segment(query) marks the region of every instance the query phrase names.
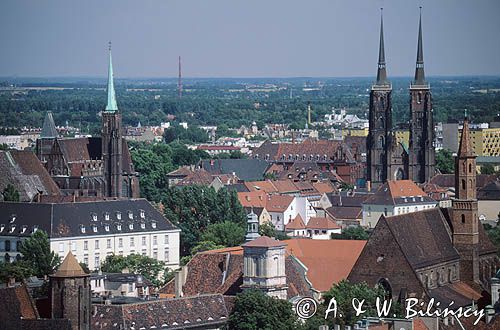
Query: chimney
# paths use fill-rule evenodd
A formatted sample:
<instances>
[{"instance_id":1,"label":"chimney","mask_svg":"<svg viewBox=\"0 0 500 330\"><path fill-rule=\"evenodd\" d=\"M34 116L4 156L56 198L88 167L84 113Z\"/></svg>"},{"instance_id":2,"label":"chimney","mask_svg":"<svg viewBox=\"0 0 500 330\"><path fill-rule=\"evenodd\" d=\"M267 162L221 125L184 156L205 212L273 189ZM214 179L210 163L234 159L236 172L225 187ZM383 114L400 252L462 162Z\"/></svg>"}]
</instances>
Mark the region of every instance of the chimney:
<instances>
[{"instance_id":1,"label":"chimney","mask_svg":"<svg viewBox=\"0 0 500 330\"><path fill-rule=\"evenodd\" d=\"M183 297L183 285L185 284L187 276L188 269L187 266L182 266L179 270L175 272L174 284L175 290L175 297L178 298Z\"/></svg>"},{"instance_id":2,"label":"chimney","mask_svg":"<svg viewBox=\"0 0 500 330\"><path fill-rule=\"evenodd\" d=\"M371 190L371 181L368 180L366 183L367 191L370 192Z\"/></svg>"}]
</instances>

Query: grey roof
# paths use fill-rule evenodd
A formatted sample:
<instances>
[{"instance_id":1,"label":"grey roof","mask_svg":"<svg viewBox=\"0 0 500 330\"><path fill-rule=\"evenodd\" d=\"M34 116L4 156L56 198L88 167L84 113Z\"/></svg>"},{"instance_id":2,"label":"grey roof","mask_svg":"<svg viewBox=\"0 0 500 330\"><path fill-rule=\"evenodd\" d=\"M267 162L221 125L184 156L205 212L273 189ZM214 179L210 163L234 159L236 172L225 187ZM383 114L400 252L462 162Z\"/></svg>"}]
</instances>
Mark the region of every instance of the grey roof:
<instances>
[{"instance_id":1,"label":"grey roof","mask_svg":"<svg viewBox=\"0 0 500 330\"><path fill-rule=\"evenodd\" d=\"M13 236L30 236L35 228L46 231L51 238L78 237L124 233L136 233L156 231L174 230L178 229L145 199L130 199L128 200L109 200L90 202L60 203L56 204L48 203L20 203L8 202L0 203L0 235ZM141 217L141 211L144 211L144 217Z\"/></svg>"},{"instance_id":2,"label":"grey roof","mask_svg":"<svg viewBox=\"0 0 500 330\"><path fill-rule=\"evenodd\" d=\"M486 185L480 189L479 190L477 194L477 199L480 200L500 200L500 182L498 181L493 181Z\"/></svg>"},{"instance_id":3,"label":"grey roof","mask_svg":"<svg viewBox=\"0 0 500 330\"><path fill-rule=\"evenodd\" d=\"M422 23L421 14L420 12L419 27L418 39L417 54L417 58L416 65L415 76L413 84L416 85L426 85L425 78L424 69L423 50L422 29Z\"/></svg>"},{"instance_id":4,"label":"grey roof","mask_svg":"<svg viewBox=\"0 0 500 330\"><path fill-rule=\"evenodd\" d=\"M48 111L45 116L43 125L42 130L40 136L40 138L54 138L58 137L58 135L52 114L52 112Z\"/></svg>"},{"instance_id":5,"label":"grey roof","mask_svg":"<svg viewBox=\"0 0 500 330\"><path fill-rule=\"evenodd\" d=\"M383 17L381 12L381 14L380 37L378 67L377 78L376 84L379 85L388 85L386 69L385 56L384 42L383 27Z\"/></svg>"},{"instance_id":6,"label":"grey roof","mask_svg":"<svg viewBox=\"0 0 500 330\"><path fill-rule=\"evenodd\" d=\"M213 175L222 174L230 174L234 173L240 179L246 181L253 181L262 180L269 165L269 163L263 160L255 159L217 159L213 160L201 160L201 167L211 174Z\"/></svg>"}]
</instances>

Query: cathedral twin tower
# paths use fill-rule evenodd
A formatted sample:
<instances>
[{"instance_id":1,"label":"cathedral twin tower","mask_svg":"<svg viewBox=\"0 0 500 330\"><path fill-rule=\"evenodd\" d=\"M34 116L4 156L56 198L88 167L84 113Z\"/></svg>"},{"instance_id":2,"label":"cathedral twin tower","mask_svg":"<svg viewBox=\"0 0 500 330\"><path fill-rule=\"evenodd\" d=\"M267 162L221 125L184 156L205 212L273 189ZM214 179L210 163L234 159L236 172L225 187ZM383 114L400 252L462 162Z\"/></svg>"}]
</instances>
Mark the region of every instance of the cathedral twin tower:
<instances>
[{"instance_id":1,"label":"cathedral twin tower","mask_svg":"<svg viewBox=\"0 0 500 330\"><path fill-rule=\"evenodd\" d=\"M392 121L392 105L391 100L392 86L387 77L385 58L383 30L383 17L381 17L379 55L377 78L371 89L369 109L369 132L367 140L367 180L375 187L379 186L388 180L410 179L418 183L428 182L435 172L434 130L432 101L429 83L425 82L423 55L422 27L420 14L416 67L414 79L410 85L410 97L409 146L397 141L393 132Z\"/></svg>"}]
</instances>

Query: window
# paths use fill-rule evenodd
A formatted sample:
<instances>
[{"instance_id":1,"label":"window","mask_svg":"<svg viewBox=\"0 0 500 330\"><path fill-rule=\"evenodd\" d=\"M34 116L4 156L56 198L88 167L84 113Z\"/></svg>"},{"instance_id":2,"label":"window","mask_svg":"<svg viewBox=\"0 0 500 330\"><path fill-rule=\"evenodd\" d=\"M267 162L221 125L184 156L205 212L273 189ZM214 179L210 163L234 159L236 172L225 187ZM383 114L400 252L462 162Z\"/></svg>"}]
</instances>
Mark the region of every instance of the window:
<instances>
[{"instance_id":1,"label":"window","mask_svg":"<svg viewBox=\"0 0 500 330\"><path fill-rule=\"evenodd\" d=\"M143 220L145 217L145 211L144 210L140 210L140 216Z\"/></svg>"},{"instance_id":2,"label":"window","mask_svg":"<svg viewBox=\"0 0 500 330\"><path fill-rule=\"evenodd\" d=\"M169 248L165 248L164 253L164 260L165 262L169 262Z\"/></svg>"},{"instance_id":3,"label":"window","mask_svg":"<svg viewBox=\"0 0 500 330\"><path fill-rule=\"evenodd\" d=\"M95 268L99 268L100 266L100 257L101 256L97 255L95 257Z\"/></svg>"},{"instance_id":4,"label":"window","mask_svg":"<svg viewBox=\"0 0 500 330\"><path fill-rule=\"evenodd\" d=\"M109 225L105 225L105 231L108 232L109 232Z\"/></svg>"},{"instance_id":5,"label":"window","mask_svg":"<svg viewBox=\"0 0 500 330\"><path fill-rule=\"evenodd\" d=\"M119 238L118 245L119 248L122 248L123 246L123 238Z\"/></svg>"},{"instance_id":6,"label":"window","mask_svg":"<svg viewBox=\"0 0 500 330\"><path fill-rule=\"evenodd\" d=\"M88 258L86 255L83 259L83 263L87 265L88 265Z\"/></svg>"},{"instance_id":7,"label":"window","mask_svg":"<svg viewBox=\"0 0 500 330\"><path fill-rule=\"evenodd\" d=\"M76 242L72 242L71 245L71 247L72 251L76 251L77 245L76 247Z\"/></svg>"},{"instance_id":8,"label":"window","mask_svg":"<svg viewBox=\"0 0 500 330\"><path fill-rule=\"evenodd\" d=\"M116 214L116 218L119 220L121 220L121 212L117 212Z\"/></svg>"},{"instance_id":9,"label":"window","mask_svg":"<svg viewBox=\"0 0 500 330\"><path fill-rule=\"evenodd\" d=\"M158 259L158 252L157 251L153 251L153 257L154 259Z\"/></svg>"},{"instance_id":10,"label":"window","mask_svg":"<svg viewBox=\"0 0 500 330\"><path fill-rule=\"evenodd\" d=\"M129 283L128 286L128 291L131 292L133 291L133 283Z\"/></svg>"},{"instance_id":11,"label":"window","mask_svg":"<svg viewBox=\"0 0 500 330\"><path fill-rule=\"evenodd\" d=\"M164 235L164 244L168 244L169 242L169 236L168 235Z\"/></svg>"},{"instance_id":12,"label":"window","mask_svg":"<svg viewBox=\"0 0 500 330\"><path fill-rule=\"evenodd\" d=\"M97 214L92 214L92 219L93 221L97 221Z\"/></svg>"},{"instance_id":13,"label":"window","mask_svg":"<svg viewBox=\"0 0 500 330\"><path fill-rule=\"evenodd\" d=\"M132 230L133 230L134 227L133 224L129 224L129 229Z\"/></svg>"},{"instance_id":14,"label":"window","mask_svg":"<svg viewBox=\"0 0 500 330\"><path fill-rule=\"evenodd\" d=\"M59 243L59 253L63 253L64 251L64 243ZM10 244L10 241L6 241L6 243L9 242ZM6 245L6 250L7 248L7 243ZM10 251L10 247L9 245L9 249Z\"/></svg>"},{"instance_id":15,"label":"window","mask_svg":"<svg viewBox=\"0 0 500 330\"><path fill-rule=\"evenodd\" d=\"M156 228L156 222L152 222L151 224L152 228Z\"/></svg>"},{"instance_id":16,"label":"window","mask_svg":"<svg viewBox=\"0 0 500 330\"><path fill-rule=\"evenodd\" d=\"M134 237L131 237L130 240L130 246L134 246Z\"/></svg>"},{"instance_id":17,"label":"window","mask_svg":"<svg viewBox=\"0 0 500 330\"><path fill-rule=\"evenodd\" d=\"M155 245L156 247L157 243L157 236L153 236L153 245Z\"/></svg>"},{"instance_id":18,"label":"window","mask_svg":"<svg viewBox=\"0 0 500 330\"><path fill-rule=\"evenodd\" d=\"M120 231L122 230L122 228L121 224L118 224L117 226L117 230Z\"/></svg>"},{"instance_id":19,"label":"window","mask_svg":"<svg viewBox=\"0 0 500 330\"><path fill-rule=\"evenodd\" d=\"M131 219L132 221L133 217L133 212L129 211L128 214L129 219Z\"/></svg>"},{"instance_id":20,"label":"window","mask_svg":"<svg viewBox=\"0 0 500 330\"><path fill-rule=\"evenodd\" d=\"M93 232L97 232L97 226L94 225L93 228Z\"/></svg>"},{"instance_id":21,"label":"window","mask_svg":"<svg viewBox=\"0 0 500 330\"><path fill-rule=\"evenodd\" d=\"M5 243L5 251L11 251L11 244L10 240L6 240Z\"/></svg>"},{"instance_id":22,"label":"window","mask_svg":"<svg viewBox=\"0 0 500 330\"><path fill-rule=\"evenodd\" d=\"M105 220L109 220L110 216L109 213L105 213Z\"/></svg>"},{"instance_id":23,"label":"window","mask_svg":"<svg viewBox=\"0 0 500 330\"><path fill-rule=\"evenodd\" d=\"M146 250L142 250L142 255L145 256L147 255Z\"/></svg>"},{"instance_id":24,"label":"window","mask_svg":"<svg viewBox=\"0 0 500 330\"><path fill-rule=\"evenodd\" d=\"M84 241L84 250L88 250L88 241Z\"/></svg>"},{"instance_id":25,"label":"window","mask_svg":"<svg viewBox=\"0 0 500 330\"><path fill-rule=\"evenodd\" d=\"M81 232L83 233L87 232L86 231L84 226L81 226ZM34 233L36 230L37 229L34 229Z\"/></svg>"},{"instance_id":26,"label":"window","mask_svg":"<svg viewBox=\"0 0 500 330\"><path fill-rule=\"evenodd\" d=\"M110 249L111 249L111 239L107 239L107 248Z\"/></svg>"},{"instance_id":27,"label":"window","mask_svg":"<svg viewBox=\"0 0 500 330\"><path fill-rule=\"evenodd\" d=\"M144 235L142 238L142 245L145 246L146 246L146 238Z\"/></svg>"},{"instance_id":28,"label":"window","mask_svg":"<svg viewBox=\"0 0 500 330\"><path fill-rule=\"evenodd\" d=\"M465 216L463 213L461 216L461 220L462 224L465 224Z\"/></svg>"},{"instance_id":29,"label":"window","mask_svg":"<svg viewBox=\"0 0 500 330\"><path fill-rule=\"evenodd\" d=\"M99 240L95 240L95 248L96 250L99 249Z\"/></svg>"},{"instance_id":30,"label":"window","mask_svg":"<svg viewBox=\"0 0 500 330\"><path fill-rule=\"evenodd\" d=\"M145 223L141 223L141 228L144 229L145 229Z\"/></svg>"}]
</instances>

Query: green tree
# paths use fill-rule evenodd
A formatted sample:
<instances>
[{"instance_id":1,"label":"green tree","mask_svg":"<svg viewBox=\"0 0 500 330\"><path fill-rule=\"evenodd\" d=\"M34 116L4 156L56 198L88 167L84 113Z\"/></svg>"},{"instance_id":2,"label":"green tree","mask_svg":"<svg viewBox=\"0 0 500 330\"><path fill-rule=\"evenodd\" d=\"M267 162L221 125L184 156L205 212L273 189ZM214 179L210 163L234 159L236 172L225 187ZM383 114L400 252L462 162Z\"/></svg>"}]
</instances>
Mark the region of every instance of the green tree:
<instances>
[{"instance_id":1,"label":"green tree","mask_svg":"<svg viewBox=\"0 0 500 330\"><path fill-rule=\"evenodd\" d=\"M208 226L201 236L201 241L210 241L218 245L229 247L237 246L241 244L245 241L245 234L246 232L245 227L238 223L233 222L225 220L227 221L219 223L212 224Z\"/></svg>"},{"instance_id":2,"label":"green tree","mask_svg":"<svg viewBox=\"0 0 500 330\"><path fill-rule=\"evenodd\" d=\"M352 326L362 318L369 316L377 316L376 305L376 301L377 297L385 300L386 293L380 285L374 288L368 286L365 282L355 284L345 280L343 280L336 284L328 291L323 295L324 299L323 305L327 309L333 297L337 304L337 311L335 319L333 316L333 311L328 317L328 321L331 325L334 323L343 326L348 325ZM354 298L366 300L362 308L366 310L364 314L357 316L355 311L352 307L352 301ZM392 302L390 315L401 315L401 307L398 303Z\"/></svg>"},{"instance_id":3,"label":"green tree","mask_svg":"<svg viewBox=\"0 0 500 330\"><path fill-rule=\"evenodd\" d=\"M285 300L270 297L258 290L248 290L237 295L236 298L234 308L229 318L228 325L230 329L239 330L258 330L262 329L279 330L296 329L299 325L296 317L294 314L291 303Z\"/></svg>"},{"instance_id":4,"label":"green tree","mask_svg":"<svg viewBox=\"0 0 500 330\"><path fill-rule=\"evenodd\" d=\"M453 155L451 151L446 149L440 149L436 154L436 166L441 173L444 174L449 174L454 173L454 159Z\"/></svg>"},{"instance_id":5,"label":"green tree","mask_svg":"<svg viewBox=\"0 0 500 330\"><path fill-rule=\"evenodd\" d=\"M196 253L206 251L224 248L226 246L221 245L217 245L217 244L211 241L199 241L191 250L191 254L193 257Z\"/></svg>"},{"instance_id":6,"label":"green tree","mask_svg":"<svg viewBox=\"0 0 500 330\"><path fill-rule=\"evenodd\" d=\"M356 240L368 240L369 236L368 232L361 227L350 227L345 229L344 229L341 234L332 234L332 239L337 239Z\"/></svg>"},{"instance_id":7,"label":"green tree","mask_svg":"<svg viewBox=\"0 0 500 330\"><path fill-rule=\"evenodd\" d=\"M485 164L481 166L481 174L495 174L495 169L493 165L491 164Z\"/></svg>"},{"instance_id":8,"label":"green tree","mask_svg":"<svg viewBox=\"0 0 500 330\"><path fill-rule=\"evenodd\" d=\"M8 184L2 193L4 201L19 202L20 200L20 195L19 193L12 184Z\"/></svg>"},{"instance_id":9,"label":"green tree","mask_svg":"<svg viewBox=\"0 0 500 330\"><path fill-rule=\"evenodd\" d=\"M0 283L6 283L10 278L15 277L16 281L20 281L34 275L34 271L26 262L20 261L13 262L0 262Z\"/></svg>"},{"instance_id":10,"label":"green tree","mask_svg":"<svg viewBox=\"0 0 500 330\"><path fill-rule=\"evenodd\" d=\"M50 242L47 233L41 230L38 230L33 234L28 239L24 240L19 250L23 256L22 258L28 267L32 269L32 274L39 277L43 277L47 275L53 274L61 262L60 257L50 249Z\"/></svg>"},{"instance_id":11,"label":"green tree","mask_svg":"<svg viewBox=\"0 0 500 330\"><path fill-rule=\"evenodd\" d=\"M500 251L500 227L498 226L496 226L494 227L489 224L483 224L483 228L484 228L488 236L492 243L496 246L498 251ZM499 216L500 218L500 214L499 212Z\"/></svg>"},{"instance_id":12,"label":"green tree","mask_svg":"<svg viewBox=\"0 0 500 330\"><path fill-rule=\"evenodd\" d=\"M159 287L164 283L160 278L160 273L169 271L166 267L164 262L150 257L137 254L132 254L124 257L119 255L112 254L112 255L107 256L101 267L102 272L121 273L125 268L131 273L140 274L153 283L154 287Z\"/></svg>"},{"instance_id":13,"label":"green tree","mask_svg":"<svg viewBox=\"0 0 500 330\"><path fill-rule=\"evenodd\" d=\"M280 240L286 240L290 238L283 232L275 229L275 226L270 222L266 222L260 225L259 226L259 234L262 236L272 237L277 239Z\"/></svg>"}]
</instances>

